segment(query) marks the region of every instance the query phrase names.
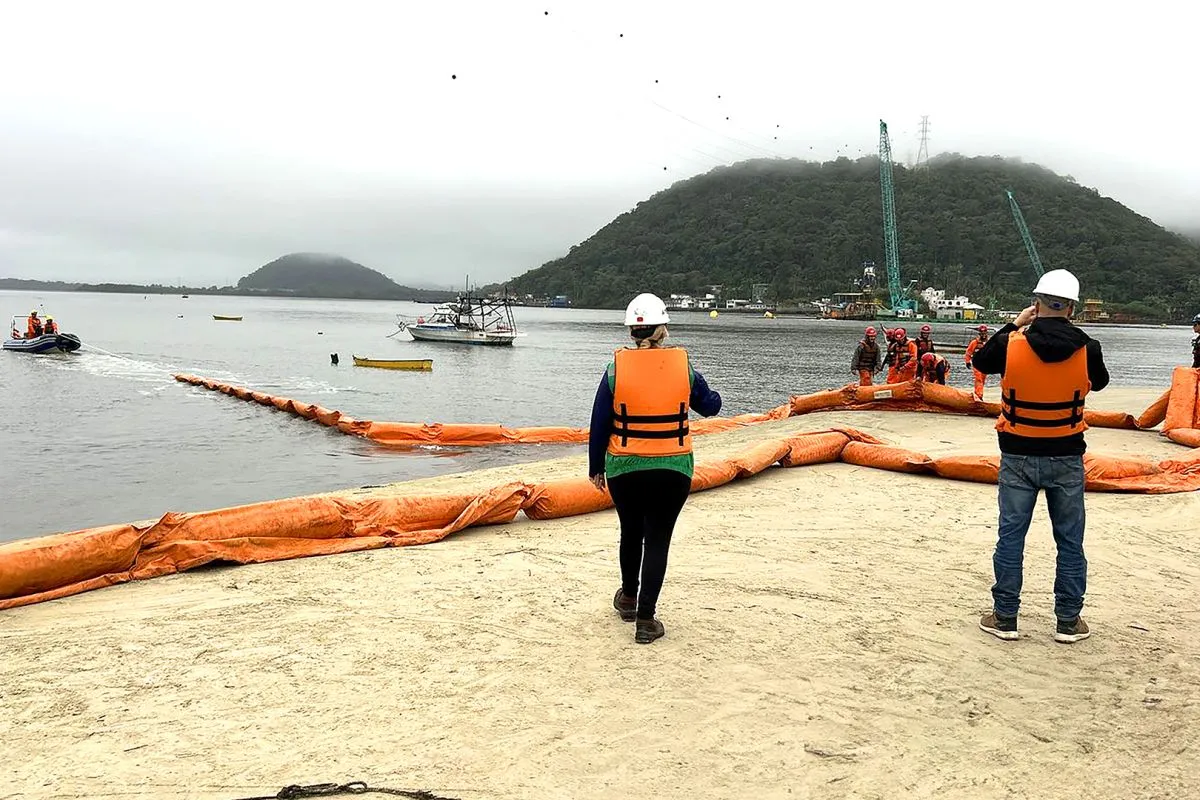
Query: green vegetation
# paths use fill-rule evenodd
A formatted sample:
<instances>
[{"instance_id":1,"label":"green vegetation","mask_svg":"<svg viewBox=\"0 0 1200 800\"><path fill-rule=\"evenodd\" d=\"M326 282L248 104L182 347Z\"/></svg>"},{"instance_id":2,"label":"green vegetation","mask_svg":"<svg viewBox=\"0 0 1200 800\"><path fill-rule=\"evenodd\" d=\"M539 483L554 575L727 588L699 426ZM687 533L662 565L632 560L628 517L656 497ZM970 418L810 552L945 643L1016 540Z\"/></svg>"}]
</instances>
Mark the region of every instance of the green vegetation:
<instances>
[{"instance_id":1,"label":"green vegetation","mask_svg":"<svg viewBox=\"0 0 1200 800\"><path fill-rule=\"evenodd\" d=\"M308 297L365 298L411 299L413 290L400 286L383 274L340 256L310 253L293 253L279 258L263 266L238 281L237 288L241 290L276 292Z\"/></svg>"},{"instance_id":2,"label":"green vegetation","mask_svg":"<svg viewBox=\"0 0 1200 800\"><path fill-rule=\"evenodd\" d=\"M880 281L885 283L878 159L868 157L820 164L795 160L755 160L717 169L679 183L638 204L561 257L510 281L510 291L540 295L568 294L576 307L622 307L636 292L695 293L710 284L724 284L726 296L747 297L752 283L770 283L769 298L784 305L850 290L864 260L875 261ZM1011 189L1019 201L1046 269L1067 268L1079 275L1085 295L1102 299L1108 312L1126 312L1148 321L1188 317L1200 310L1200 246L1088 188L1039 166L1001 158L966 158L953 153L932 159L926 170L895 168L896 196L903 283L916 278L918 290L930 285L989 304L1018 309L1025 304L1036 279L1010 212L1005 190Z\"/></svg>"}]
</instances>

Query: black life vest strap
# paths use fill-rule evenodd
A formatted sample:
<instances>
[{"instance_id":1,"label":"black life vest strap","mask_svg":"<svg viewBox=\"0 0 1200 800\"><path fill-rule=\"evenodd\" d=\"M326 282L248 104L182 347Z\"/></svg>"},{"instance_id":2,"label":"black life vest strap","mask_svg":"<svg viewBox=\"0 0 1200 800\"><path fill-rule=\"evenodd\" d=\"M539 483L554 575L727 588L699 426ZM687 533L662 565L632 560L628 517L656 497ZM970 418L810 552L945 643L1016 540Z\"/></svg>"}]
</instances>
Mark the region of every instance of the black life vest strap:
<instances>
[{"instance_id":1,"label":"black life vest strap","mask_svg":"<svg viewBox=\"0 0 1200 800\"><path fill-rule=\"evenodd\" d=\"M685 438L689 433L687 405L681 402L679 406L679 412L665 415L632 415L628 413L626 404L622 403L618 412L614 413L613 422L614 434L620 437L622 447L627 446L629 438L640 439L677 439L680 446L684 444ZM675 423L675 428L664 430L643 430L631 428L630 425L647 424L663 424L666 423Z\"/></svg>"},{"instance_id":2,"label":"black life vest strap","mask_svg":"<svg viewBox=\"0 0 1200 800\"><path fill-rule=\"evenodd\" d=\"M1018 400L1014 389L1010 388L1007 395L1002 397L1002 416L1012 424L1046 428L1055 427L1075 427L1083 421L1082 413L1084 402L1079 391L1075 390L1073 400L1057 402L1041 402ZM1032 411L1071 411L1067 417L1056 419L1040 419L1025 417L1017 412L1021 409Z\"/></svg>"}]
</instances>

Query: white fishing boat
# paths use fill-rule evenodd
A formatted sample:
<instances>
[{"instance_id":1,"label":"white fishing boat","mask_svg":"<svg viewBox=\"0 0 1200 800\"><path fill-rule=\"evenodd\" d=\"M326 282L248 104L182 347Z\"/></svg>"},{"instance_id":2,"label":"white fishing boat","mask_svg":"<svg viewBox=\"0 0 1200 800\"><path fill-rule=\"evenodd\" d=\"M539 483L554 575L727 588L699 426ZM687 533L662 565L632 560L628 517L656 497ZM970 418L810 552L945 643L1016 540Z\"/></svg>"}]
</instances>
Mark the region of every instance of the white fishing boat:
<instances>
[{"instance_id":1,"label":"white fishing boat","mask_svg":"<svg viewBox=\"0 0 1200 800\"><path fill-rule=\"evenodd\" d=\"M474 296L469 291L461 295L455 302L435 306L431 316L419 317L414 321L398 314L398 325L400 330L408 332L414 340L422 341L497 346L511 346L517 338L525 334L518 333L512 311L512 302L506 295L499 298L486 298Z\"/></svg>"}]
</instances>

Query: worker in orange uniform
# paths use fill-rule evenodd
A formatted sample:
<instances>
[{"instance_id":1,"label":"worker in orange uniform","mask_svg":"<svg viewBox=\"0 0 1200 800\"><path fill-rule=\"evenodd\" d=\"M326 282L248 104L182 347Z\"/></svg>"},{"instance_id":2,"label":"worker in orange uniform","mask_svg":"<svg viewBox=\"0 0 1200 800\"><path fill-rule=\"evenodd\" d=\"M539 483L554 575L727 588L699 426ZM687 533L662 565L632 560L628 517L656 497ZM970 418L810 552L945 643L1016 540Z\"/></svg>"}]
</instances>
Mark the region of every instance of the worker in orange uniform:
<instances>
[{"instance_id":1,"label":"worker in orange uniform","mask_svg":"<svg viewBox=\"0 0 1200 800\"><path fill-rule=\"evenodd\" d=\"M1084 552L1085 516L1085 399L1089 392L1103 390L1110 381L1100 344L1069 321L1079 298L1079 280L1070 272L1060 269L1043 273L1033 293L1036 300L975 354L972 364L977 370L1001 376L1001 414L996 425L1001 455L998 478L999 532L994 553L993 609L979 620L980 629L1003 640L1019 639L1017 619L1023 580L1024 545L1039 493L1044 492L1057 554L1054 585L1055 641L1069 644L1088 638L1092 632L1080 616L1087 584L1087 563Z\"/></svg>"},{"instance_id":2,"label":"worker in orange uniform","mask_svg":"<svg viewBox=\"0 0 1200 800\"><path fill-rule=\"evenodd\" d=\"M920 363L915 380L946 385L950 368L950 362L942 356L934 353L926 353L920 357Z\"/></svg>"},{"instance_id":3,"label":"worker in orange uniform","mask_svg":"<svg viewBox=\"0 0 1200 800\"><path fill-rule=\"evenodd\" d=\"M39 319L37 310L32 310L27 320L27 327L26 338L31 339L42 335L43 329L42 321Z\"/></svg>"},{"instance_id":4,"label":"worker in orange uniform","mask_svg":"<svg viewBox=\"0 0 1200 800\"><path fill-rule=\"evenodd\" d=\"M918 363L916 342L908 339L906 329L897 327L893 332L893 357L888 376L888 384L911 381L915 380Z\"/></svg>"},{"instance_id":5,"label":"worker in orange uniform","mask_svg":"<svg viewBox=\"0 0 1200 800\"><path fill-rule=\"evenodd\" d=\"M916 341L918 358L922 357L927 353L932 353L936 352L935 346L931 338L931 328L927 323L920 328L919 337Z\"/></svg>"},{"instance_id":6,"label":"worker in orange uniform","mask_svg":"<svg viewBox=\"0 0 1200 800\"><path fill-rule=\"evenodd\" d=\"M966 366L971 369L974 354L987 343L989 336L988 325L984 324L977 328L978 336L968 344L964 357ZM975 368L974 373L974 399L983 400L986 378L986 374Z\"/></svg>"},{"instance_id":7,"label":"worker in orange uniform","mask_svg":"<svg viewBox=\"0 0 1200 800\"><path fill-rule=\"evenodd\" d=\"M861 386L870 386L873 382L873 375L882 371L882 357L877 341L877 330L873 327L866 327L862 340L858 344L853 355L851 365L851 372L859 375L859 382Z\"/></svg>"},{"instance_id":8,"label":"worker in orange uniform","mask_svg":"<svg viewBox=\"0 0 1200 800\"><path fill-rule=\"evenodd\" d=\"M686 349L665 347L669 317L664 302L655 295L647 293L636 296L626 309L625 322L635 345L616 351L599 385L593 405L589 443L589 478L600 492L607 488L616 509L620 525L619 558L622 582L612 601L622 621L635 621L635 643L651 643L665 634L665 626L655 617L656 605L664 580L673 528L689 494L694 465L688 418L690 409L708 417L721 410L721 396L709 388L702 375L692 368Z\"/></svg>"},{"instance_id":9,"label":"worker in orange uniform","mask_svg":"<svg viewBox=\"0 0 1200 800\"><path fill-rule=\"evenodd\" d=\"M45 323L43 329L43 333L49 335L58 333L58 327L52 316L47 316L45 319Z\"/></svg>"}]
</instances>

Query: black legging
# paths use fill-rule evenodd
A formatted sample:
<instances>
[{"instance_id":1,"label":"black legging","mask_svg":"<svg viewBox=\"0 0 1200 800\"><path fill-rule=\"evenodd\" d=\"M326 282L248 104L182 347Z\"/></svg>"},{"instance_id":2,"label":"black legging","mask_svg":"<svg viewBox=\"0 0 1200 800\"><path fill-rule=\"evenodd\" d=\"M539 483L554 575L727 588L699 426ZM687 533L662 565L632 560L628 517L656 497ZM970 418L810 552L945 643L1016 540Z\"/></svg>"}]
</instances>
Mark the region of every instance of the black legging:
<instances>
[{"instance_id":1,"label":"black legging","mask_svg":"<svg viewBox=\"0 0 1200 800\"><path fill-rule=\"evenodd\" d=\"M619 557L622 576L622 589L626 597L637 597L637 618L653 619L666 571L669 547L674 525L690 491L690 477L680 472L664 468L626 473L609 479L607 484L619 517L621 531Z\"/></svg>"}]
</instances>

